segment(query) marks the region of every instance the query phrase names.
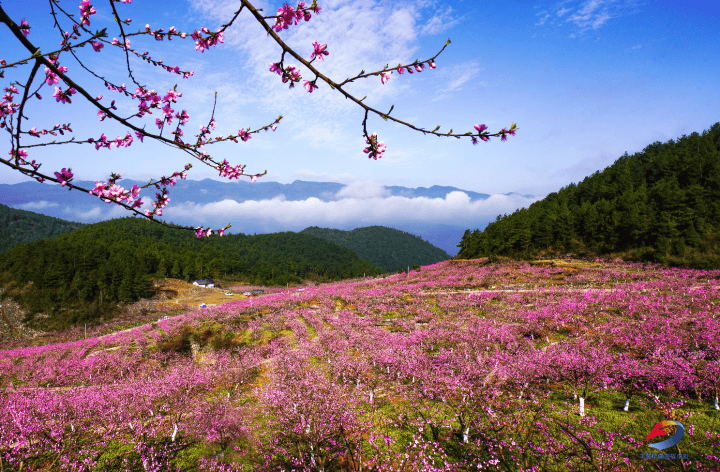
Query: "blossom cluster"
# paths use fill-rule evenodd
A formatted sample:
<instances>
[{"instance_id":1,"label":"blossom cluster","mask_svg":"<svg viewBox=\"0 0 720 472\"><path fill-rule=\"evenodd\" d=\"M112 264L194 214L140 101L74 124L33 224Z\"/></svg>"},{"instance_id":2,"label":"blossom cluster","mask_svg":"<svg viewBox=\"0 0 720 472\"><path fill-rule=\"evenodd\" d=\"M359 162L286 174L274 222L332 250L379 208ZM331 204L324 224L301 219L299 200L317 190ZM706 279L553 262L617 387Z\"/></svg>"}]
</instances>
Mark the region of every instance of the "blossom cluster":
<instances>
[{"instance_id":1,"label":"blossom cluster","mask_svg":"<svg viewBox=\"0 0 720 472\"><path fill-rule=\"evenodd\" d=\"M382 157L382 155L385 151L386 147L384 142L377 142L377 133L372 133L366 140L366 144L368 144L368 147L364 148L363 152L367 154L369 158L377 159Z\"/></svg>"},{"instance_id":2,"label":"blossom cluster","mask_svg":"<svg viewBox=\"0 0 720 472\"><path fill-rule=\"evenodd\" d=\"M118 175L114 175L106 182L95 181L95 187L88 193L96 195L108 203L112 202L121 203L126 203L132 206L132 208L138 208L142 205L142 201L139 197L140 188L135 184L131 190L128 190L115 183L122 177Z\"/></svg>"},{"instance_id":3,"label":"blossom cluster","mask_svg":"<svg viewBox=\"0 0 720 472\"><path fill-rule=\"evenodd\" d=\"M284 84L290 81L289 88L293 88L297 82L301 80L300 70L291 64L283 69L280 63L270 63L270 72L275 72L282 77L281 79Z\"/></svg>"},{"instance_id":4,"label":"blossom cluster","mask_svg":"<svg viewBox=\"0 0 720 472\"><path fill-rule=\"evenodd\" d=\"M317 14L321 12L321 7L314 2L308 9L304 1L299 1L296 8L286 3L277 10L276 22L271 28L277 32L288 29L289 25L297 25L300 19L304 19L306 22L310 20L312 16L311 11Z\"/></svg>"},{"instance_id":5,"label":"blossom cluster","mask_svg":"<svg viewBox=\"0 0 720 472\"><path fill-rule=\"evenodd\" d=\"M119 136L113 140L108 140L107 136L103 133L97 140L89 137L88 142L94 143L96 150L99 150L102 146L102 148L111 149L114 147L120 148L121 147L128 147L133 143L133 138L130 133L131 132L126 132L125 138Z\"/></svg>"},{"instance_id":6,"label":"blossom cluster","mask_svg":"<svg viewBox=\"0 0 720 472\"><path fill-rule=\"evenodd\" d=\"M82 0L80 4L79 8L81 12L81 26L90 26L90 15L96 14L97 12L94 7L90 4L90 0Z\"/></svg>"},{"instance_id":7,"label":"blossom cluster","mask_svg":"<svg viewBox=\"0 0 720 472\"><path fill-rule=\"evenodd\" d=\"M222 31L214 33L211 33L208 28L204 27L200 31L196 31L192 33L192 39L196 41L195 51L199 50L202 54L206 50L213 46L217 45L219 43L224 43L224 32ZM209 35L206 37L202 37L202 33Z\"/></svg>"},{"instance_id":8,"label":"blossom cluster","mask_svg":"<svg viewBox=\"0 0 720 472\"><path fill-rule=\"evenodd\" d=\"M13 102L14 98L14 94L19 93L17 88L13 84L9 87L4 87L4 94L0 103L0 117L14 115L17 111L17 107L19 107L19 104ZM0 123L0 127L5 127L5 122L4 120Z\"/></svg>"}]
</instances>

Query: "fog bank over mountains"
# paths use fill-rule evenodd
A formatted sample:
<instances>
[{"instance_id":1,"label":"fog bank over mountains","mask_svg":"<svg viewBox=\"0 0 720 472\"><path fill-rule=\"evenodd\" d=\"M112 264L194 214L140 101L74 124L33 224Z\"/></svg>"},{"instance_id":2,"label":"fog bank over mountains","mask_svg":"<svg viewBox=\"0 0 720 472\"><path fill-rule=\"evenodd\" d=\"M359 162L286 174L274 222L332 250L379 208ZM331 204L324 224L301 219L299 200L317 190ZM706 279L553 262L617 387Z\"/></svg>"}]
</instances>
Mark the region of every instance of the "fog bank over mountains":
<instances>
[{"instance_id":1,"label":"fog bank over mountains","mask_svg":"<svg viewBox=\"0 0 720 472\"><path fill-rule=\"evenodd\" d=\"M179 224L218 228L231 223L229 232L246 234L297 231L313 226L346 230L375 225L387 226L415 234L452 255L458 253L457 245L466 229L483 228L499 214L509 214L539 199L535 196L512 193L489 195L446 186L410 188L398 186L386 186L373 181L358 181L350 183L295 181L289 185L276 182L222 182L206 179L201 181L180 181L169 189L170 202L163 215L164 220ZM0 202L9 206L83 223L91 223L129 215L127 211L115 204L107 204L92 196L55 185L26 182L12 185L0 184ZM149 208L155 188L141 191L145 209ZM130 180L117 182L127 189L144 183ZM86 188L95 187L93 182L77 181L76 185Z\"/></svg>"}]
</instances>

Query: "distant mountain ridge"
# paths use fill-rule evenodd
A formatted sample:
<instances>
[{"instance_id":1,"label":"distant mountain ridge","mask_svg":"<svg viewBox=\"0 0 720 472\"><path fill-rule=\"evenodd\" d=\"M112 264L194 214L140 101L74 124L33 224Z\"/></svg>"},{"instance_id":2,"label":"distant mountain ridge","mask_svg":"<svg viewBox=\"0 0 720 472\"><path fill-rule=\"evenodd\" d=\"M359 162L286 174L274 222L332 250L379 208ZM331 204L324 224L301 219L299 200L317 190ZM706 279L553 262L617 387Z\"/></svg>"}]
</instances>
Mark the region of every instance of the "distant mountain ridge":
<instances>
[{"instance_id":1,"label":"distant mountain ridge","mask_svg":"<svg viewBox=\"0 0 720 472\"><path fill-rule=\"evenodd\" d=\"M304 201L310 198L316 198L323 202L340 201L353 192L337 194L350 186L335 182L313 182L297 180L289 184L259 181L252 184L246 181L223 182L207 179L201 181L179 180L175 186L169 189L171 202L164 216L167 220L183 225L203 224L174 210L179 205L186 203L193 205L205 205L228 200L238 202L270 200L280 197L286 201ZM129 215L117 206L104 203L99 199L77 191L69 191L66 187L29 181L17 184L0 184L0 203L13 207L36 212L59 218L92 223ZM399 222L387 221L370 221L358 219L347 222L338 229L349 230L374 224L380 224L418 235L451 255L455 255L458 250L457 245L467 226L459 222L432 222L423 220ZM422 187L385 186L381 192L386 196L413 198L445 199L451 192L461 192L467 195L472 203L487 200L492 195L460 189L455 187L434 185L428 188ZM229 233L239 231L249 234L292 230L297 231L315 222L309 221L300 226L286 227L279 223L265 224L248 219L239 224L234 223ZM146 183L123 178L119 183L127 188ZM483 227L495 218L494 214L474 222L475 227ZM155 189L147 189L141 195L146 204L155 193ZM86 188L94 188L94 181L75 181L76 185ZM214 221L213 226L224 225L229 221ZM520 196L516 193L509 192L505 196ZM350 184L355 185L355 189L362 189L362 185ZM531 194L524 198L534 198Z\"/></svg>"},{"instance_id":2,"label":"distant mountain ridge","mask_svg":"<svg viewBox=\"0 0 720 472\"><path fill-rule=\"evenodd\" d=\"M260 182L250 183L246 181L221 182L210 179L198 180L179 180L173 189L169 189L177 201L189 201L200 204L204 204L227 199L238 201L271 199L283 194L286 200L295 201L317 198L323 201L332 201L335 194L347 186L343 184L334 182L313 182L297 180L289 184L284 184L277 182ZM48 202L74 206L91 204L100 200L94 200L81 192L73 192L64 187L31 181L15 184L0 184L0 203L11 206L22 205L34 202ZM472 201L488 199L491 195L444 186L410 188L399 186L385 186L391 195L412 198L422 197L433 198L444 198L449 193L455 191L466 193ZM143 185L147 182L124 179L117 183L127 188L137 185ZM93 188L96 183L89 181L75 181L75 185L86 188Z\"/></svg>"},{"instance_id":3,"label":"distant mountain ridge","mask_svg":"<svg viewBox=\"0 0 720 472\"><path fill-rule=\"evenodd\" d=\"M395 272L406 269L415 265L429 265L451 258L447 253L419 237L406 232L381 226L370 226L347 231L326 228L312 227L304 229L300 234L308 234L334 243L352 250L361 258L389 272Z\"/></svg>"}]
</instances>

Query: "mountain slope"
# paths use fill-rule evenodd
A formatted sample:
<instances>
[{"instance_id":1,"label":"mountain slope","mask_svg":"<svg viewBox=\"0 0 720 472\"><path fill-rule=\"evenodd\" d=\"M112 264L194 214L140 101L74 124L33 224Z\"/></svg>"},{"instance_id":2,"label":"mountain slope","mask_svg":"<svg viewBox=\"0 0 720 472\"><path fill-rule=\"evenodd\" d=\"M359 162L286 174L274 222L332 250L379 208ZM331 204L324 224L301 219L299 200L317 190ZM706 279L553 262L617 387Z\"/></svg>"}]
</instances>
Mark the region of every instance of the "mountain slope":
<instances>
[{"instance_id":1,"label":"mountain slope","mask_svg":"<svg viewBox=\"0 0 720 472\"><path fill-rule=\"evenodd\" d=\"M482 231L465 231L457 258L473 258L496 254L530 256L540 251L583 252L590 254L619 254L627 258L700 268L720 268L720 122L700 134L696 133L663 143L655 142L632 156L624 155L611 166L586 178L578 184L572 184L525 209L518 210L509 216L499 217Z\"/></svg>"},{"instance_id":2,"label":"mountain slope","mask_svg":"<svg viewBox=\"0 0 720 472\"><path fill-rule=\"evenodd\" d=\"M14 209L0 203L0 253L6 252L13 247L20 244L33 242L42 239L53 238L61 234L67 233L84 226L84 224L68 221L23 210Z\"/></svg>"},{"instance_id":3,"label":"mountain slope","mask_svg":"<svg viewBox=\"0 0 720 472\"><path fill-rule=\"evenodd\" d=\"M380 269L346 248L306 234L282 233L248 236L243 234L197 239L192 232L170 229L143 219L124 218L90 225L52 240L43 240L9 250L0 260L0 273L7 288L5 292L32 313L44 312L54 317L55 325L60 326L101 317L112 311L118 302L131 302L147 295L151 276L180 278L186 280L232 276L264 284L284 284L314 277L334 280L381 273Z\"/></svg>"},{"instance_id":4,"label":"mountain slope","mask_svg":"<svg viewBox=\"0 0 720 472\"><path fill-rule=\"evenodd\" d=\"M381 226L370 226L347 231L315 227L306 228L300 234L307 234L321 238L352 250L362 258L389 272L396 272L417 265L429 265L451 258L447 253L418 237L408 233L394 229Z\"/></svg>"}]
</instances>

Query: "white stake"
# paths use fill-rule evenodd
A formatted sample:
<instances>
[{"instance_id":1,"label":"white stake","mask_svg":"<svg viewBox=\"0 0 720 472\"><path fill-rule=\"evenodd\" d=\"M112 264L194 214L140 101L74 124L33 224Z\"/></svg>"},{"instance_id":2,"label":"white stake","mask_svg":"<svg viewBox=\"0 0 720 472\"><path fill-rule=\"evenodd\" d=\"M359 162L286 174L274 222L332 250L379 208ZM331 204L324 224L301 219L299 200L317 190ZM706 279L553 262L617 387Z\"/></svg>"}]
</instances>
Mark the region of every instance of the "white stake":
<instances>
[{"instance_id":1,"label":"white stake","mask_svg":"<svg viewBox=\"0 0 720 472\"><path fill-rule=\"evenodd\" d=\"M582 397L580 397L579 402L579 407L580 417L585 416L585 406L584 401L586 400Z\"/></svg>"},{"instance_id":2,"label":"white stake","mask_svg":"<svg viewBox=\"0 0 720 472\"><path fill-rule=\"evenodd\" d=\"M625 403L623 410L624 411L629 411L629 407L630 399L628 398L626 398Z\"/></svg>"}]
</instances>

